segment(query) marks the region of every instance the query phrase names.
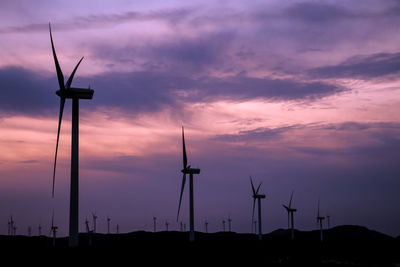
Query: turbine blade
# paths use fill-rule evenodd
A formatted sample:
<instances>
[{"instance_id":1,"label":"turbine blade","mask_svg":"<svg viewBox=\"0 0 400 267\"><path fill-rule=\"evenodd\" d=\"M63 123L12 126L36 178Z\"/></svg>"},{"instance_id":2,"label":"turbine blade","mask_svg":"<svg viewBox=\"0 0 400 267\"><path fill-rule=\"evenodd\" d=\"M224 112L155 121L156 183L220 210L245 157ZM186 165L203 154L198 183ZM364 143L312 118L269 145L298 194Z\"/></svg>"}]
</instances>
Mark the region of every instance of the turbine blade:
<instances>
[{"instance_id":1,"label":"turbine blade","mask_svg":"<svg viewBox=\"0 0 400 267\"><path fill-rule=\"evenodd\" d=\"M74 75L77 69L84 57L82 57L77 64L66 83L65 88L68 89L70 88Z\"/></svg>"},{"instance_id":2,"label":"turbine blade","mask_svg":"<svg viewBox=\"0 0 400 267\"><path fill-rule=\"evenodd\" d=\"M289 208L291 208L292 198L293 198L294 190L293 190L291 194L290 200L289 203Z\"/></svg>"},{"instance_id":3,"label":"turbine blade","mask_svg":"<svg viewBox=\"0 0 400 267\"><path fill-rule=\"evenodd\" d=\"M182 136L183 152L183 168L186 169L187 165L187 157L185 145L184 132L184 128L182 125Z\"/></svg>"},{"instance_id":4,"label":"turbine blade","mask_svg":"<svg viewBox=\"0 0 400 267\"><path fill-rule=\"evenodd\" d=\"M256 193L253 182L252 183L252 179L250 175L250 179L252 190L254 196Z\"/></svg>"},{"instance_id":5,"label":"turbine blade","mask_svg":"<svg viewBox=\"0 0 400 267\"><path fill-rule=\"evenodd\" d=\"M59 139L61 126L62 119L64 106L65 104L65 99L66 98L62 97L60 99L60 106L59 119L57 135L56 147L54 165L53 174L52 193L52 198L54 198L55 176L56 170L56 165L58 150Z\"/></svg>"},{"instance_id":6,"label":"turbine blade","mask_svg":"<svg viewBox=\"0 0 400 267\"><path fill-rule=\"evenodd\" d=\"M177 217L177 221L178 221L180 210L182 199L184 189L186 180L186 173L183 174L181 189L179 203Z\"/></svg>"},{"instance_id":7,"label":"turbine blade","mask_svg":"<svg viewBox=\"0 0 400 267\"><path fill-rule=\"evenodd\" d=\"M55 63L57 74L60 90L64 90L65 89L64 84L64 77L58 61L55 50L54 46L53 41L51 30L51 26L49 22L49 27L51 42L52 49L54 61Z\"/></svg>"},{"instance_id":8,"label":"turbine blade","mask_svg":"<svg viewBox=\"0 0 400 267\"><path fill-rule=\"evenodd\" d=\"M259 190L260 188L261 184L262 186L262 181L257 188L256 193L257 195Z\"/></svg>"}]
</instances>

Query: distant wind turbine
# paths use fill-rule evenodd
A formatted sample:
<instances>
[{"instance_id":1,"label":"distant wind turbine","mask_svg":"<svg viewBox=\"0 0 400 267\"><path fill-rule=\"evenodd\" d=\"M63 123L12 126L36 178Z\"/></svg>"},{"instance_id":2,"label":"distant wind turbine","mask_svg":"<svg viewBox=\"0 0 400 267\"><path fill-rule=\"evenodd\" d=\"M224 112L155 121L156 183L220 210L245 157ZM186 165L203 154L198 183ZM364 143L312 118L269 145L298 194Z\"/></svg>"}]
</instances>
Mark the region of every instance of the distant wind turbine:
<instances>
[{"instance_id":1,"label":"distant wind turbine","mask_svg":"<svg viewBox=\"0 0 400 267\"><path fill-rule=\"evenodd\" d=\"M258 235L259 240L262 240L262 229L261 210L261 199L263 199L266 197L265 194L260 194L258 193L261 185L262 185L262 181L257 188L257 191L254 187L253 181L252 180L250 176L250 179L253 195L252 194L253 200L253 207L252 218L252 222L254 222L254 217L256 201L257 199L258 209L258 228L259 232Z\"/></svg>"},{"instance_id":2,"label":"distant wind turbine","mask_svg":"<svg viewBox=\"0 0 400 267\"><path fill-rule=\"evenodd\" d=\"M153 217L153 232L156 232L156 222L157 218L155 217Z\"/></svg>"},{"instance_id":3,"label":"distant wind turbine","mask_svg":"<svg viewBox=\"0 0 400 267\"><path fill-rule=\"evenodd\" d=\"M71 160L71 173L70 196L70 207L69 230L69 246L74 247L78 246L79 215L78 210L79 206L78 202L79 174L79 99L92 99L94 91L92 89L76 88L71 87L72 80L77 69L83 59L83 56L78 62L66 83L64 85L64 77L55 52L50 24L49 22L49 29L52 49L59 85L59 90L55 92L60 98L60 108L55 155L53 174L52 196L54 197L54 191L56 167L59 139L62 119L65 102L67 98L72 99L72 125Z\"/></svg>"},{"instance_id":4,"label":"distant wind turbine","mask_svg":"<svg viewBox=\"0 0 400 267\"><path fill-rule=\"evenodd\" d=\"M96 233L96 221L98 217L96 214L97 213L92 213L93 223L93 233Z\"/></svg>"},{"instance_id":5,"label":"distant wind turbine","mask_svg":"<svg viewBox=\"0 0 400 267\"><path fill-rule=\"evenodd\" d=\"M189 193L190 203L189 207L190 213L190 232L189 239L190 241L194 241L194 200L193 179L193 175L196 174L200 174L200 169L196 168L190 168L192 167L187 165L188 163L185 145L184 132L184 128L182 125L182 133L183 155L183 168L181 171L183 174L181 189L178 210L177 216L177 220L178 222L179 215L182 199L184 189L186 180L186 174L189 174Z\"/></svg>"},{"instance_id":6,"label":"distant wind turbine","mask_svg":"<svg viewBox=\"0 0 400 267\"><path fill-rule=\"evenodd\" d=\"M42 228L40 224L39 223L38 230L38 235L40 236L43 234L41 232Z\"/></svg>"},{"instance_id":7,"label":"distant wind turbine","mask_svg":"<svg viewBox=\"0 0 400 267\"><path fill-rule=\"evenodd\" d=\"M327 222L327 229L330 229L330 219L331 215L330 217L329 212L326 216Z\"/></svg>"},{"instance_id":8,"label":"distant wind turbine","mask_svg":"<svg viewBox=\"0 0 400 267\"><path fill-rule=\"evenodd\" d=\"M225 231L225 220L222 220L223 230L224 233Z\"/></svg>"},{"instance_id":9,"label":"distant wind turbine","mask_svg":"<svg viewBox=\"0 0 400 267\"><path fill-rule=\"evenodd\" d=\"M51 223L50 234L54 235L53 236L53 246L55 246L56 242L56 236L58 227L56 225L55 227L54 220L54 212L53 210Z\"/></svg>"},{"instance_id":10,"label":"distant wind turbine","mask_svg":"<svg viewBox=\"0 0 400 267\"><path fill-rule=\"evenodd\" d=\"M292 191L290 198L289 204L288 206L284 205L283 206L286 210L288 214L288 229L290 226L291 230L291 239L294 240L294 212L295 212L298 210L294 208L291 208L294 191Z\"/></svg>"},{"instance_id":11,"label":"distant wind turbine","mask_svg":"<svg viewBox=\"0 0 400 267\"><path fill-rule=\"evenodd\" d=\"M325 218L325 217L320 216L320 199L318 199L317 217L317 223L319 223L320 233L320 240L322 243L323 239L323 225L322 223Z\"/></svg>"},{"instance_id":12,"label":"distant wind turbine","mask_svg":"<svg viewBox=\"0 0 400 267\"><path fill-rule=\"evenodd\" d=\"M205 232L208 233L208 224L209 224L206 218L205 223Z\"/></svg>"},{"instance_id":13,"label":"distant wind turbine","mask_svg":"<svg viewBox=\"0 0 400 267\"><path fill-rule=\"evenodd\" d=\"M166 228L167 233L169 229L168 228L169 224L167 220L166 219L166 223L165 221Z\"/></svg>"},{"instance_id":14,"label":"distant wind turbine","mask_svg":"<svg viewBox=\"0 0 400 267\"><path fill-rule=\"evenodd\" d=\"M228 222L228 231L231 232L231 224L232 220L229 215L227 220Z\"/></svg>"},{"instance_id":15,"label":"distant wind turbine","mask_svg":"<svg viewBox=\"0 0 400 267\"><path fill-rule=\"evenodd\" d=\"M110 234L110 223L111 219L107 216L107 233Z\"/></svg>"}]
</instances>

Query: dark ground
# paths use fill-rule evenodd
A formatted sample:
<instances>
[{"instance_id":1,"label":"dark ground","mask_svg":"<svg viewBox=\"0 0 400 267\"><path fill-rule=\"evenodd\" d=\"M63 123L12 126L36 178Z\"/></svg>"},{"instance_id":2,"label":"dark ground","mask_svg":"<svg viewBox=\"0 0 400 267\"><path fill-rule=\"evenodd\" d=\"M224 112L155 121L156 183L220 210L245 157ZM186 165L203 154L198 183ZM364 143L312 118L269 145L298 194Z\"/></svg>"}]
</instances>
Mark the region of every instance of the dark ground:
<instances>
[{"instance_id":1,"label":"dark ground","mask_svg":"<svg viewBox=\"0 0 400 267\"><path fill-rule=\"evenodd\" d=\"M92 246L89 246L89 236L85 234L80 234L80 247L71 249L67 247L68 238L57 238L56 247L52 247L52 239L44 236L29 237L25 236L0 236L0 249L3 260L11 259L14 264L23 263L46 265L74 264L87 265L103 264L114 266L188 266L192 265L201 266L250 266L254 265L259 266L400 266L400 238L395 238L357 226L340 226L325 231L325 241L320 243L318 231L295 231L296 241L289 240L290 232L286 230L278 230L263 236L263 241L259 241L254 234L238 234L230 232L208 234L196 232L196 241L192 243L188 242L188 232L161 232L153 233L140 231L126 234L99 234L91 235Z\"/></svg>"}]
</instances>

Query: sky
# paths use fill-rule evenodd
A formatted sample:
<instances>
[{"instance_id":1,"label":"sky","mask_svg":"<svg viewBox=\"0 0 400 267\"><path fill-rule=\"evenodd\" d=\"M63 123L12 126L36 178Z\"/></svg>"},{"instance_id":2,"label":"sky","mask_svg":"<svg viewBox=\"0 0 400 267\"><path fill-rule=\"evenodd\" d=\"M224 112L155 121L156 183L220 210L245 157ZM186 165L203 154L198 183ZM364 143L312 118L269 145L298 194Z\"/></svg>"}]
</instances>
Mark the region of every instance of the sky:
<instances>
[{"instance_id":1,"label":"sky","mask_svg":"<svg viewBox=\"0 0 400 267\"><path fill-rule=\"evenodd\" d=\"M0 234L7 234L7 221L12 215L19 234L26 234L30 225L36 235L39 224L48 235L53 209L60 237L68 234L71 127L71 101L67 100L62 124L55 187L55 198L51 197L52 177L59 111L58 84L47 25L51 22L54 44L66 80L80 58L84 56L71 86L94 89L93 101L80 100L80 135L79 204L80 232L85 231L85 219L92 221L92 211L98 215L97 232L107 232L106 216L111 217L111 231L129 232L138 230L153 231L153 216L157 218L157 230L165 230L165 221L170 223L169 230L179 230L180 220L189 225L188 186L185 190L179 220L176 220L182 176L182 147L181 126L185 127L186 146L189 165L202 169L194 178L195 212L195 229L203 232L205 219L211 232L222 231L222 220L232 219L232 231L251 232L252 198L249 176L262 185L259 191L267 196L262 202L263 228L264 233L287 227L287 215L282 205L289 202L290 194L294 189L295 227L301 230L316 230L317 203L320 198L320 214L330 215L331 226L348 224L365 226L392 236L400 236L400 117L400 2L391 0L339 1L129 1L49 1L6 0L0 2L0 220Z\"/></svg>"}]
</instances>

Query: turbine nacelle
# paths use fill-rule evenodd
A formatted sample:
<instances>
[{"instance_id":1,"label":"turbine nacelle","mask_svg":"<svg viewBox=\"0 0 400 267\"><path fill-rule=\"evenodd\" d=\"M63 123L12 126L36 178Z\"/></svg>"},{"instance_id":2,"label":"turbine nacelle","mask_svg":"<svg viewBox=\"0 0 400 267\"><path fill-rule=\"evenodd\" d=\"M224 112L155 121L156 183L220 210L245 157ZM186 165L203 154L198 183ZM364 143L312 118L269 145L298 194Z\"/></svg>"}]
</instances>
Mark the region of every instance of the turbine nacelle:
<instances>
[{"instance_id":1,"label":"turbine nacelle","mask_svg":"<svg viewBox=\"0 0 400 267\"><path fill-rule=\"evenodd\" d=\"M264 194L256 194L252 196L254 199L262 199L266 198L266 195Z\"/></svg>"},{"instance_id":2,"label":"turbine nacelle","mask_svg":"<svg viewBox=\"0 0 400 267\"><path fill-rule=\"evenodd\" d=\"M86 99L91 99L93 98L94 90L90 89L78 88L70 88L66 90L62 89L56 91L56 93L59 97L64 98L68 98L73 99L71 98Z\"/></svg>"},{"instance_id":3,"label":"turbine nacelle","mask_svg":"<svg viewBox=\"0 0 400 267\"><path fill-rule=\"evenodd\" d=\"M191 168L189 165L188 167L181 170L182 173L187 174L200 174L200 169L196 168Z\"/></svg>"}]
</instances>

